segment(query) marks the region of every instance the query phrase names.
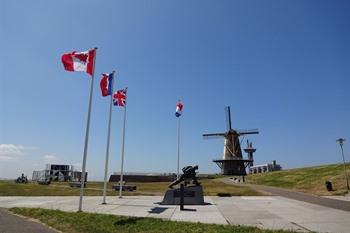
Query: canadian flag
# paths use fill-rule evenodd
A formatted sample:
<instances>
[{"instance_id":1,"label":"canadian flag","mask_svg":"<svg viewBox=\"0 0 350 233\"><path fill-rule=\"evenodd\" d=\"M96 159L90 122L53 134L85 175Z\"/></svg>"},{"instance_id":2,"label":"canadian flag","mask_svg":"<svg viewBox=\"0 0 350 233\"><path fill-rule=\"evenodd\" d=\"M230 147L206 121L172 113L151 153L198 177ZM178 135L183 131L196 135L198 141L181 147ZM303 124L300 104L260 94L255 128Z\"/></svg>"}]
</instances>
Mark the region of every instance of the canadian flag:
<instances>
[{"instance_id":1,"label":"canadian flag","mask_svg":"<svg viewBox=\"0 0 350 233\"><path fill-rule=\"evenodd\" d=\"M63 54L61 58L61 60L64 66L65 70L70 71L81 71L86 72L91 75L93 74L94 64L96 52L96 48L88 51L80 52L73 51L73 52Z\"/></svg>"}]
</instances>

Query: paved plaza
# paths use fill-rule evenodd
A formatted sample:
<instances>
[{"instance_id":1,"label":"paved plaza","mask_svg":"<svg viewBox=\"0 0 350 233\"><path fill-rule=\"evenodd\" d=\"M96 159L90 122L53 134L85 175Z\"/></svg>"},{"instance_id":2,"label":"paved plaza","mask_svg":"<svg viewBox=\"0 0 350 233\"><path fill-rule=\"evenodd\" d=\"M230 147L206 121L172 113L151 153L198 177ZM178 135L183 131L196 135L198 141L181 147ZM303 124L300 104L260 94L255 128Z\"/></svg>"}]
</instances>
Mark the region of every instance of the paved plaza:
<instances>
[{"instance_id":1,"label":"paved plaza","mask_svg":"<svg viewBox=\"0 0 350 233\"><path fill-rule=\"evenodd\" d=\"M57 231L50 228L38 222L34 221L28 221L30 220L15 215L10 213L10 212L3 208L0 208L0 232L3 233L57 233Z\"/></svg>"},{"instance_id":2,"label":"paved plaza","mask_svg":"<svg viewBox=\"0 0 350 233\"><path fill-rule=\"evenodd\" d=\"M206 206L185 206L186 211L180 211L179 206L164 206L158 204L162 200L162 196L128 196L121 199L117 197L107 197L108 204L102 205L102 197L84 197L83 210L87 212L142 217L150 217L166 219L174 221L184 221L208 223L223 224L256 226L261 228L274 229L291 229L303 232L315 231L318 232L327 232L346 233L350 232L350 212L326 207L290 199L278 196L261 196L223 197L209 196L205 197ZM35 207L51 209L57 209L65 211L77 211L78 205L78 197L0 197L0 207L8 208L15 207Z\"/></svg>"}]
</instances>

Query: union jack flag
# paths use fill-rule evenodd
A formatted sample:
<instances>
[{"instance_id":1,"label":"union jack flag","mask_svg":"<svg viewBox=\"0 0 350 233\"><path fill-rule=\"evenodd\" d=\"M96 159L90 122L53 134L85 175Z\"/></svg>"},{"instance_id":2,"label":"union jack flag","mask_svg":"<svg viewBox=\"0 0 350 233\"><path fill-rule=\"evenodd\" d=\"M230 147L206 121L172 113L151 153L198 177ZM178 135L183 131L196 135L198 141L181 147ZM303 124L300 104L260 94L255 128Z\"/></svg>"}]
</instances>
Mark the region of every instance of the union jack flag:
<instances>
[{"instance_id":1,"label":"union jack flag","mask_svg":"<svg viewBox=\"0 0 350 233\"><path fill-rule=\"evenodd\" d=\"M114 93L113 98L113 104L117 106L121 106L122 107L126 105L127 89L126 87L125 89L119 90Z\"/></svg>"}]
</instances>

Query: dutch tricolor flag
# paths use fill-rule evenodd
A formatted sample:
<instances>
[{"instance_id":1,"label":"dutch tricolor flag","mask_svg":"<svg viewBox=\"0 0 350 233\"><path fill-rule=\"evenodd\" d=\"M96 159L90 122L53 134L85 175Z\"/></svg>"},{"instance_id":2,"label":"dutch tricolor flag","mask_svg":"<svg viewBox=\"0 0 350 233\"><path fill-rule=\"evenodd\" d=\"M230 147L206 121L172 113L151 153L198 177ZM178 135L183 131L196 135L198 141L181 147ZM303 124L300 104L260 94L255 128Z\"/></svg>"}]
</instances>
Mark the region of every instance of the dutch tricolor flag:
<instances>
[{"instance_id":1,"label":"dutch tricolor flag","mask_svg":"<svg viewBox=\"0 0 350 233\"><path fill-rule=\"evenodd\" d=\"M176 117L180 117L182 114L183 105L181 101L178 101L177 105L176 106L176 110L175 115Z\"/></svg>"},{"instance_id":2,"label":"dutch tricolor flag","mask_svg":"<svg viewBox=\"0 0 350 233\"><path fill-rule=\"evenodd\" d=\"M106 96L111 95L112 89L112 83L114 74L113 72L109 74L102 74L102 77L100 83L101 90L102 96Z\"/></svg>"}]
</instances>

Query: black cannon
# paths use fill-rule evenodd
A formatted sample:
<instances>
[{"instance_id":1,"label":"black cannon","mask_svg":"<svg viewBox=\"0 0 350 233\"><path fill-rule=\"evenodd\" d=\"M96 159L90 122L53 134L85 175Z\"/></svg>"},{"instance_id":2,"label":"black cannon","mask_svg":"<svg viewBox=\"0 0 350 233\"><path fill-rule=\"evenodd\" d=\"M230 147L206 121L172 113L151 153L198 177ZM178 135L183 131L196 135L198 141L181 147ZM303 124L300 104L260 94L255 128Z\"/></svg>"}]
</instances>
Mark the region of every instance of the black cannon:
<instances>
[{"instance_id":1,"label":"black cannon","mask_svg":"<svg viewBox=\"0 0 350 233\"><path fill-rule=\"evenodd\" d=\"M196 185L194 186L199 186L200 184L197 179L196 176L196 170L198 170L198 165L194 165L192 166L187 166L182 169L183 173L183 174L169 185L169 188L173 188L173 186L178 184L182 182L183 182L186 187L192 180L192 184Z\"/></svg>"},{"instance_id":2,"label":"black cannon","mask_svg":"<svg viewBox=\"0 0 350 233\"><path fill-rule=\"evenodd\" d=\"M165 194L162 202L160 203L163 205L180 205L180 210L184 210L184 205L204 205L203 189L197 179L196 174L196 170L198 170L198 165L194 165L192 166L187 166L182 169L183 174L170 184L168 189ZM180 187L173 188L173 186L178 185L178 183Z\"/></svg>"},{"instance_id":3,"label":"black cannon","mask_svg":"<svg viewBox=\"0 0 350 233\"><path fill-rule=\"evenodd\" d=\"M28 181L27 176L24 176L23 172L22 175L15 180L15 183L26 183L24 184L28 183Z\"/></svg>"}]
</instances>

